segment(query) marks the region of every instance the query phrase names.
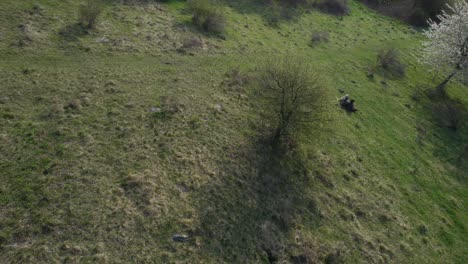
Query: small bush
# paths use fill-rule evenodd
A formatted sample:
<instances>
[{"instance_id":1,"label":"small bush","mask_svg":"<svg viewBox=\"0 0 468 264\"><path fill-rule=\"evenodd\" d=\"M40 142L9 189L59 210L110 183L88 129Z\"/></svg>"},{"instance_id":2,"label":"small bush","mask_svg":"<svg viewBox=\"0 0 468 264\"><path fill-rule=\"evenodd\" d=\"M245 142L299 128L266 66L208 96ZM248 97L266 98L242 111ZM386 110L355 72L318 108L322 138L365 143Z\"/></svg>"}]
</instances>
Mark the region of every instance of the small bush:
<instances>
[{"instance_id":1,"label":"small bush","mask_svg":"<svg viewBox=\"0 0 468 264\"><path fill-rule=\"evenodd\" d=\"M383 49L378 52L377 59L377 66L381 68L385 71L391 74L392 76L401 78L405 76L405 74L406 66L400 61L399 54L395 49L391 48L389 49Z\"/></svg>"},{"instance_id":2,"label":"small bush","mask_svg":"<svg viewBox=\"0 0 468 264\"><path fill-rule=\"evenodd\" d=\"M268 11L269 17L268 21L271 26L278 26L282 18L282 14L281 8L276 2L272 2L272 3L269 10Z\"/></svg>"},{"instance_id":3,"label":"small bush","mask_svg":"<svg viewBox=\"0 0 468 264\"><path fill-rule=\"evenodd\" d=\"M175 114L183 111L184 107L184 106L177 97L171 96L162 96L160 99L161 103L161 107L163 112L171 114Z\"/></svg>"},{"instance_id":4,"label":"small bush","mask_svg":"<svg viewBox=\"0 0 468 264\"><path fill-rule=\"evenodd\" d=\"M267 16L267 20L271 26L275 27L279 25L281 21L286 20L284 21L289 21L298 19L304 11L309 11L309 7L312 7L309 4L311 0L265 0L267 6L268 4L268 9L266 12Z\"/></svg>"},{"instance_id":5,"label":"small bush","mask_svg":"<svg viewBox=\"0 0 468 264\"><path fill-rule=\"evenodd\" d=\"M410 97L413 101L420 101L422 96L424 95L423 91L419 88L415 88L417 89L414 89Z\"/></svg>"},{"instance_id":6,"label":"small bush","mask_svg":"<svg viewBox=\"0 0 468 264\"><path fill-rule=\"evenodd\" d=\"M196 49L201 48L205 45L204 44L203 40L199 37L192 37L184 39L182 44L182 48L189 49Z\"/></svg>"},{"instance_id":7,"label":"small bush","mask_svg":"<svg viewBox=\"0 0 468 264\"><path fill-rule=\"evenodd\" d=\"M311 41L311 45L314 46L319 43L324 42L328 42L329 40L329 33L324 31L317 31L312 33Z\"/></svg>"},{"instance_id":8,"label":"small bush","mask_svg":"<svg viewBox=\"0 0 468 264\"><path fill-rule=\"evenodd\" d=\"M192 19L193 23L205 31L217 34L221 34L224 33L226 24L226 18L223 9L217 4L210 0L189 0L189 7L192 13Z\"/></svg>"},{"instance_id":9,"label":"small bush","mask_svg":"<svg viewBox=\"0 0 468 264\"><path fill-rule=\"evenodd\" d=\"M83 26L89 29L95 29L97 24L98 18L102 12L102 5L100 1L98 0L87 0L85 3L80 6L79 11L79 23Z\"/></svg>"},{"instance_id":10,"label":"small bush","mask_svg":"<svg viewBox=\"0 0 468 264\"><path fill-rule=\"evenodd\" d=\"M227 72L226 73L226 80L223 82L229 87L236 87L240 88L247 85L251 82L251 76L247 73L241 71L239 66L237 67L232 69Z\"/></svg>"},{"instance_id":11,"label":"small bush","mask_svg":"<svg viewBox=\"0 0 468 264\"><path fill-rule=\"evenodd\" d=\"M341 16L348 15L350 11L348 4L348 0L319 0L319 1L315 3L315 6L322 11L333 15Z\"/></svg>"},{"instance_id":12,"label":"small bush","mask_svg":"<svg viewBox=\"0 0 468 264\"><path fill-rule=\"evenodd\" d=\"M325 111L322 104L325 100L325 95L323 85L315 71L301 59L288 57L271 59L262 67L261 71L259 89L258 93L263 114L265 115L266 120L271 120L273 127L273 145L293 135L299 133L306 128L321 120Z\"/></svg>"}]
</instances>

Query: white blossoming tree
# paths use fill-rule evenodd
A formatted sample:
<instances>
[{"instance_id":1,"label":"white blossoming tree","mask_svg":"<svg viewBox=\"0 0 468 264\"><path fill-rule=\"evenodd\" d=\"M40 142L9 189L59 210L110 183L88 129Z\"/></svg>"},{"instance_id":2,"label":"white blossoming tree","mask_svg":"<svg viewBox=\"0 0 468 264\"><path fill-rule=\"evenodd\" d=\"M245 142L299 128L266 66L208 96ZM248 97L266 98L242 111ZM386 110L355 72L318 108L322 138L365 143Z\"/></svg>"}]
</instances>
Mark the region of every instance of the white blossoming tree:
<instances>
[{"instance_id":1,"label":"white blossoming tree","mask_svg":"<svg viewBox=\"0 0 468 264\"><path fill-rule=\"evenodd\" d=\"M429 19L429 28L424 33L429 40L424 43L424 61L432 66L441 73L446 75L446 78L437 86L437 90L442 93L445 93L445 88L448 82L460 72L468 67L468 1L464 0L460 0L452 6L448 5L448 9L438 16L439 23Z\"/></svg>"}]
</instances>

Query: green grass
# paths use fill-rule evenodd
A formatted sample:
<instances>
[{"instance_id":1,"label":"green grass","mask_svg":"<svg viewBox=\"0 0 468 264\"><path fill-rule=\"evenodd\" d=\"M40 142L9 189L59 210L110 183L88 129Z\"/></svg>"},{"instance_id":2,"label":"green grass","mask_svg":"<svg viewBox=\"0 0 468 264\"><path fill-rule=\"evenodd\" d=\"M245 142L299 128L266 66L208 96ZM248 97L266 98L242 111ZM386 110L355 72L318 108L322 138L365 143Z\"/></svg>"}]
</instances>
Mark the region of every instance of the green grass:
<instances>
[{"instance_id":1,"label":"green grass","mask_svg":"<svg viewBox=\"0 0 468 264\"><path fill-rule=\"evenodd\" d=\"M78 1L21 1L5 0L0 3L0 178L0 262L11 263L91 262L116 263L140 262L173 263L265 263L269 257L290 263L302 256L312 261L324 262L336 256L346 263L465 263L467 259L466 161L456 161L467 142L467 125L454 132L438 125L431 110L432 101L423 94L417 102L410 98L415 90L432 88L439 80L417 61L423 36L417 31L390 18L382 17L356 2L351 2L351 15L341 19L313 11L273 27L268 25L268 10L249 1L236 1L227 8L228 25L225 40L200 33L192 26L183 0L162 4L123 5L118 1L109 1L95 31L85 35L76 28ZM259 132L266 120L258 120L252 82L242 87L227 87L225 73L239 66L244 74L254 75L260 62L269 56L288 53L305 58L320 71L330 96L329 110L334 118L332 122L323 123L321 132L312 131L301 138L297 153L282 157L275 156L261 141ZM377 52L383 47L397 47L408 67L404 79L386 79L379 74L372 81L366 77L367 68L375 63ZM355 98L360 112L348 116L335 104L339 87ZM448 88L450 98L468 106L466 87L454 82ZM179 49L184 39L201 35L205 48L182 53ZM329 31L330 42L309 47L313 31ZM174 243L171 236L177 233L189 234L191 238L187 243ZM151 107L178 109L164 114L151 113ZM29 14L36 2L41 5L40 14ZM26 34L33 40L17 46ZM29 25L28 33L21 32L18 25Z\"/></svg>"}]
</instances>

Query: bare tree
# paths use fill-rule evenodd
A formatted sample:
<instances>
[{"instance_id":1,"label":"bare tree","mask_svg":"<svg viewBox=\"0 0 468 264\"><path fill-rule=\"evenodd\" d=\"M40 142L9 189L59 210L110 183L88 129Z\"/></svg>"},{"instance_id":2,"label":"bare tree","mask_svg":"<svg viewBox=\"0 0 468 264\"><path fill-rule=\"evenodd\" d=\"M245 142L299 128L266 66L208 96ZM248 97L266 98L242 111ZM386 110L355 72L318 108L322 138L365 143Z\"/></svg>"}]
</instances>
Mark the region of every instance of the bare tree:
<instances>
[{"instance_id":1,"label":"bare tree","mask_svg":"<svg viewBox=\"0 0 468 264\"><path fill-rule=\"evenodd\" d=\"M325 99L325 91L316 71L301 59L288 57L270 59L264 66L261 72L259 96L263 99L261 103L267 119L273 123L274 128L273 142L276 143L281 140L284 136L289 136L303 129L305 125L309 125L314 122L320 121L325 111L323 106Z\"/></svg>"},{"instance_id":2,"label":"bare tree","mask_svg":"<svg viewBox=\"0 0 468 264\"><path fill-rule=\"evenodd\" d=\"M463 0L454 4L453 6L447 5L448 9L438 16L439 23L432 20L428 21L430 27L423 33L428 37L428 41L424 43L425 51L424 61L431 65L442 73L447 74L447 77L436 87L439 92L445 93L445 87L454 76L468 66L468 2Z\"/></svg>"}]
</instances>

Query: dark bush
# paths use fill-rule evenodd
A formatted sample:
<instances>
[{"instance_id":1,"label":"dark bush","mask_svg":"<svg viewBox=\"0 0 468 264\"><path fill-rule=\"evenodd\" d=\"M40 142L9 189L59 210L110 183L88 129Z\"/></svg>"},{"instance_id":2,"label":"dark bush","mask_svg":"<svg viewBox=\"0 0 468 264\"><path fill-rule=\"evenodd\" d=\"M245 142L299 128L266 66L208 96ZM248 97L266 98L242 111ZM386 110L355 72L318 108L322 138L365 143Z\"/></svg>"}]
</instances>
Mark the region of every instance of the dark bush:
<instances>
[{"instance_id":1,"label":"dark bush","mask_svg":"<svg viewBox=\"0 0 468 264\"><path fill-rule=\"evenodd\" d=\"M328 42L329 40L329 33L324 31L316 31L312 33L311 41L311 45L314 46L319 43L324 42Z\"/></svg>"},{"instance_id":2,"label":"dark bush","mask_svg":"<svg viewBox=\"0 0 468 264\"><path fill-rule=\"evenodd\" d=\"M422 96L423 96L424 93L423 92L420 88L416 88L416 90L415 88L410 96L410 98L414 101L420 101Z\"/></svg>"},{"instance_id":3,"label":"dark bush","mask_svg":"<svg viewBox=\"0 0 468 264\"><path fill-rule=\"evenodd\" d=\"M315 3L316 7L322 11L333 15L341 16L348 15L350 11L348 4L348 0L320 0Z\"/></svg>"},{"instance_id":4,"label":"dark bush","mask_svg":"<svg viewBox=\"0 0 468 264\"><path fill-rule=\"evenodd\" d=\"M395 77L399 77L400 78L405 76L405 74L406 66L400 61L399 54L395 49L391 48L389 49L383 49L378 52L377 59L377 66L381 68L386 72L390 74Z\"/></svg>"},{"instance_id":5,"label":"dark bush","mask_svg":"<svg viewBox=\"0 0 468 264\"><path fill-rule=\"evenodd\" d=\"M324 86L315 71L310 66L300 59L288 57L270 59L262 68L261 71L259 89L258 93L262 112L265 116L266 120L272 121L273 138L272 142L276 144L285 139L289 138L293 135L321 120L325 111L322 104L325 100Z\"/></svg>"},{"instance_id":6,"label":"dark bush","mask_svg":"<svg viewBox=\"0 0 468 264\"><path fill-rule=\"evenodd\" d=\"M220 34L224 33L226 24L226 19L223 8L217 4L210 0L189 0L189 7L192 13L192 19L193 23L205 31L210 32L216 34Z\"/></svg>"},{"instance_id":7,"label":"dark bush","mask_svg":"<svg viewBox=\"0 0 468 264\"><path fill-rule=\"evenodd\" d=\"M103 6L102 8L102 3L98 0L86 0L86 2L80 6L79 11L79 23L83 26L89 29L95 29L97 24L98 18L102 12Z\"/></svg>"},{"instance_id":8,"label":"dark bush","mask_svg":"<svg viewBox=\"0 0 468 264\"><path fill-rule=\"evenodd\" d=\"M187 49L194 49L201 48L205 45L204 44L203 40L199 37L190 37L185 39L184 39L182 44L182 48Z\"/></svg>"},{"instance_id":9,"label":"dark bush","mask_svg":"<svg viewBox=\"0 0 468 264\"><path fill-rule=\"evenodd\" d=\"M250 76L248 74L241 72L240 67L237 67L227 72L226 75L227 79L226 82L229 87L234 87L236 86L241 87L248 84L251 80Z\"/></svg>"}]
</instances>

